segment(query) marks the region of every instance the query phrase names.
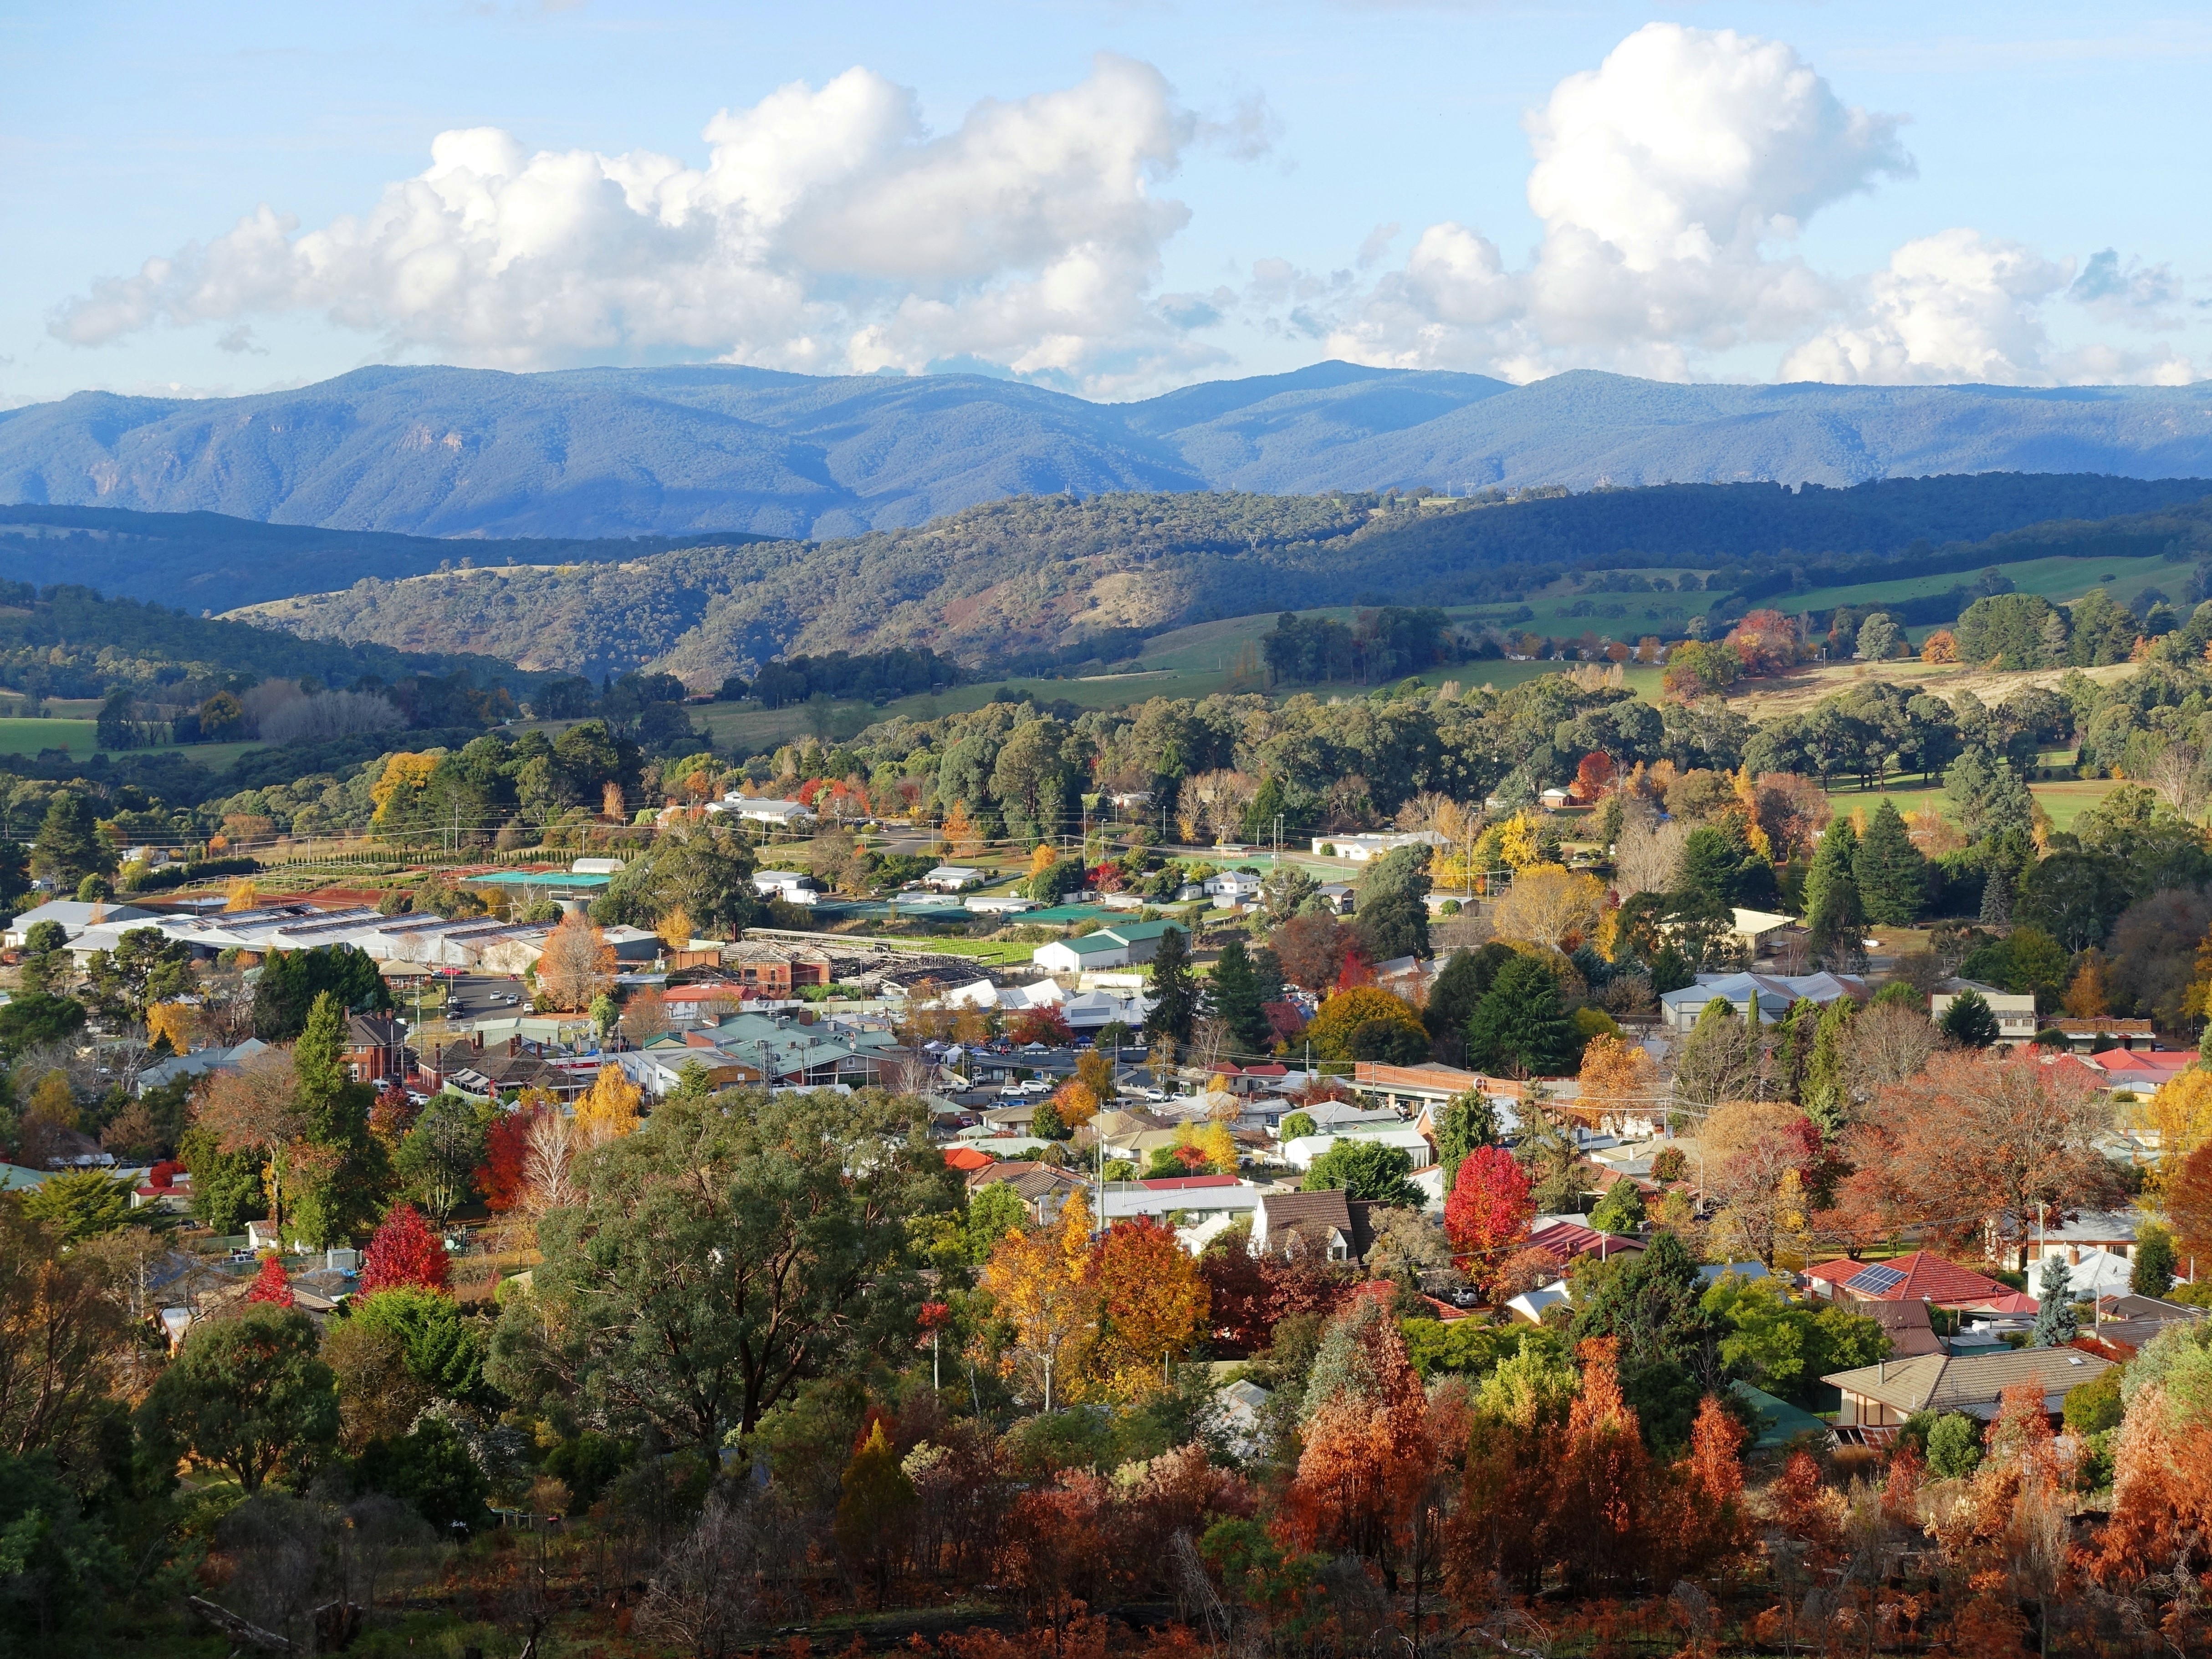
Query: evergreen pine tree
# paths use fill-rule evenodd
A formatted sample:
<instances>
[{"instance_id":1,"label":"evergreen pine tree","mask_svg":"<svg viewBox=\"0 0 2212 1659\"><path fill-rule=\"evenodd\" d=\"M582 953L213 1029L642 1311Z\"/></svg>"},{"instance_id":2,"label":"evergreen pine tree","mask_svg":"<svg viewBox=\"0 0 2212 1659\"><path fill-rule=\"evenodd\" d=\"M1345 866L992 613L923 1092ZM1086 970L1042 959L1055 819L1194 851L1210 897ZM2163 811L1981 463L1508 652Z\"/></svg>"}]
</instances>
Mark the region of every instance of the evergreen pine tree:
<instances>
[{"instance_id":1,"label":"evergreen pine tree","mask_svg":"<svg viewBox=\"0 0 2212 1659\"><path fill-rule=\"evenodd\" d=\"M2010 871L2001 863L1989 869L1984 882L1978 915L1979 921L1985 926L2007 926L2011 921L2013 886Z\"/></svg>"},{"instance_id":2,"label":"evergreen pine tree","mask_svg":"<svg viewBox=\"0 0 2212 1659\"><path fill-rule=\"evenodd\" d=\"M1645 1209L1641 1193L1635 1181L1624 1175L1607 1189L1590 1215L1589 1224L1593 1229L1618 1236L1633 1235L1640 1231L1645 1218Z\"/></svg>"},{"instance_id":3,"label":"evergreen pine tree","mask_svg":"<svg viewBox=\"0 0 2212 1659\"><path fill-rule=\"evenodd\" d=\"M1865 963L1864 938L1866 921L1856 881L1847 871L1831 875L1818 900L1811 904L1808 920L1808 946L1814 959L1826 969L1842 973L1863 972Z\"/></svg>"},{"instance_id":4,"label":"evergreen pine tree","mask_svg":"<svg viewBox=\"0 0 2212 1659\"><path fill-rule=\"evenodd\" d=\"M1801 1107L1826 1137L1834 1135L1843 1128L1850 1107L1844 1064L1851 1026L1859 1007L1852 997L1840 997L1820 1013L1798 1097Z\"/></svg>"},{"instance_id":5,"label":"evergreen pine tree","mask_svg":"<svg viewBox=\"0 0 2212 1659\"><path fill-rule=\"evenodd\" d=\"M1987 1001L1978 993L1968 989L1954 997L1947 1008L1941 1022L1942 1033L1965 1046L1978 1048L1989 1047L1996 1041L2000 1033L1997 1021Z\"/></svg>"},{"instance_id":6,"label":"evergreen pine tree","mask_svg":"<svg viewBox=\"0 0 2212 1659\"><path fill-rule=\"evenodd\" d=\"M2172 1288L2178 1258L2172 1237L2168 1229L2154 1222L2140 1228L2130 1276L2130 1291L2138 1295L2163 1298Z\"/></svg>"},{"instance_id":7,"label":"evergreen pine tree","mask_svg":"<svg viewBox=\"0 0 2212 1659\"><path fill-rule=\"evenodd\" d=\"M80 796L63 792L53 798L33 842L31 866L33 875L52 878L58 887L73 891L87 875L112 872L116 857L100 837L92 816Z\"/></svg>"},{"instance_id":8,"label":"evergreen pine tree","mask_svg":"<svg viewBox=\"0 0 2212 1659\"><path fill-rule=\"evenodd\" d=\"M1500 967L1517 955L1508 946L1494 941L1474 951L1455 949L1431 985L1422 1016L1431 1036L1436 1059L1455 1066L1464 1059L1468 1022L1483 995L1488 991Z\"/></svg>"},{"instance_id":9,"label":"evergreen pine tree","mask_svg":"<svg viewBox=\"0 0 2212 1659\"><path fill-rule=\"evenodd\" d=\"M1186 935L1181 928L1170 927L1162 933L1152 963L1151 992L1155 1005L1144 1023L1148 1032L1167 1036L1179 1045L1188 1042L1199 1006L1199 993L1191 966Z\"/></svg>"},{"instance_id":10,"label":"evergreen pine tree","mask_svg":"<svg viewBox=\"0 0 2212 1659\"><path fill-rule=\"evenodd\" d=\"M1272 1045L1272 1036L1263 1012L1257 980L1249 955L1242 939L1233 937L1224 944L1206 988L1206 1005L1209 1013L1224 1021L1238 1046L1249 1053L1266 1053Z\"/></svg>"},{"instance_id":11,"label":"evergreen pine tree","mask_svg":"<svg viewBox=\"0 0 2212 1659\"><path fill-rule=\"evenodd\" d=\"M2045 1255L2037 1292L2039 1305L2029 1341L2032 1347L2057 1347L2069 1345L2078 1334L2078 1320L2072 1305L2070 1272L2063 1255Z\"/></svg>"},{"instance_id":12,"label":"evergreen pine tree","mask_svg":"<svg viewBox=\"0 0 2212 1659\"><path fill-rule=\"evenodd\" d=\"M1808 918L1816 913L1831 886L1839 880L1851 881L1859 839L1850 819L1839 817L1832 822L1821 835L1803 886L1803 902Z\"/></svg>"},{"instance_id":13,"label":"evergreen pine tree","mask_svg":"<svg viewBox=\"0 0 2212 1659\"><path fill-rule=\"evenodd\" d=\"M1477 1070L1520 1077L1558 1074L1573 1064L1576 1050L1571 1025L1559 1002L1558 979L1549 966L1537 958L1518 955L1499 970L1490 989L1479 1002L1468 1024L1468 1064Z\"/></svg>"},{"instance_id":14,"label":"evergreen pine tree","mask_svg":"<svg viewBox=\"0 0 2212 1659\"><path fill-rule=\"evenodd\" d=\"M1875 922L1907 925L1917 917L1926 898L1927 860L1912 843L1903 820L1891 800L1885 797L1869 822L1867 832L1855 850L1852 864L1853 874L1866 915Z\"/></svg>"},{"instance_id":15,"label":"evergreen pine tree","mask_svg":"<svg viewBox=\"0 0 2212 1659\"><path fill-rule=\"evenodd\" d=\"M1444 1186L1448 1192L1455 1186L1460 1164L1476 1147L1497 1144L1498 1127L1495 1108L1480 1091L1469 1090L1455 1096L1447 1103L1437 1122L1437 1138Z\"/></svg>"}]
</instances>

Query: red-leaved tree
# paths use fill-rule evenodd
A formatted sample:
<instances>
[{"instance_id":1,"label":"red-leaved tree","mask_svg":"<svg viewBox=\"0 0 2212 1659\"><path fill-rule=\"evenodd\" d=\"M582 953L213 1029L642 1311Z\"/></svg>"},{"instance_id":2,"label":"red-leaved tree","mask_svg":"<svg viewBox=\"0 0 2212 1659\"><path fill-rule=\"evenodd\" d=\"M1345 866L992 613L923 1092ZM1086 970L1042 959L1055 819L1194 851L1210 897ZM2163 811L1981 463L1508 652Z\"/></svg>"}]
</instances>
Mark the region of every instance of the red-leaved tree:
<instances>
[{"instance_id":1,"label":"red-leaved tree","mask_svg":"<svg viewBox=\"0 0 2212 1659\"><path fill-rule=\"evenodd\" d=\"M473 1179L492 1212L502 1213L513 1209L521 1200L526 1184L526 1172L531 1132L540 1114L535 1109L501 1113L486 1132L484 1163L474 1171Z\"/></svg>"},{"instance_id":2,"label":"red-leaved tree","mask_svg":"<svg viewBox=\"0 0 2212 1659\"><path fill-rule=\"evenodd\" d=\"M410 1286L441 1291L448 1287L451 1264L441 1239L430 1229L414 1206L404 1202L392 1206L374 1236L365 1254L359 1291L364 1297L383 1289Z\"/></svg>"},{"instance_id":3,"label":"red-leaved tree","mask_svg":"<svg viewBox=\"0 0 2212 1659\"><path fill-rule=\"evenodd\" d=\"M246 1299L250 1303L264 1303L283 1308L294 1307L295 1299L287 1275L277 1255L273 1253L264 1257L259 1272Z\"/></svg>"},{"instance_id":4,"label":"red-leaved tree","mask_svg":"<svg viewBox=\"0 0 2212 1659\"><path fill-rule=\"evenodd\" d=\"M1016 1044L1040 1043L1050 1047L1067 1046L1073 1042L1073 1035L1063 1012L1057 1006L1024 1010L1016 1016L1010 1026L1010 1036Z\"/></svg>"},{"instance_id":5,"label":"red-leaved tree","mask_svg":"<svg viewBox=\"0 0 2212 1659\"><path fill-rule=\"evenodd\" d=\"M1494 1284L1505 1266L1514 1245L1525 1237L1534 1212L1530 1184L1519 1163L1501 1146L1477 1147L1462 1160L1445 1208L1444 1228L1455 1249L1462 1253L1462 1269L1477 1285Z\"/></svg>"}]
</instances>

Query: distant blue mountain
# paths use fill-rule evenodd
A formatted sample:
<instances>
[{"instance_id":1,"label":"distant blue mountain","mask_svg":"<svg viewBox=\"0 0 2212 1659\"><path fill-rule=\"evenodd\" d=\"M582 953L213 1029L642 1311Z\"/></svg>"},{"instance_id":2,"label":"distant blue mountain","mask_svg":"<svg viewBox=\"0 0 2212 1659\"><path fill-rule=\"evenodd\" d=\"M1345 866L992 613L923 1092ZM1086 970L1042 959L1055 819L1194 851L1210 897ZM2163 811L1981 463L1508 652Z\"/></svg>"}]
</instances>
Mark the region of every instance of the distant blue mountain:
<instances>
[{"instance_id":1,"label":"distant blue mountain","mask_svg":"<svg viewBox=\"0 0 2212 1659\"><path fill-rule=\"evenodd\" d=\"M533 375L439 368L365 369L298 391L204 401L88 394L0 413L0 501L167 512L205 511L269 522L425 536L597 538L728 531L823 538L911 526L974 504L1014 495L1231 489L1277 494L1397 487L1777 481L1841 485L1887 477L1991 471L2100 473L2144 478L2212 476L2212 382L2179 389L1680 386L1581 371L1517 387L1477 374L1373 369L1331 362L1288 374L1201 384L1139 404L1101 404L1010 381L973 376L817 378L734 367L577 370Z\"/></svg>"}]
</instances>

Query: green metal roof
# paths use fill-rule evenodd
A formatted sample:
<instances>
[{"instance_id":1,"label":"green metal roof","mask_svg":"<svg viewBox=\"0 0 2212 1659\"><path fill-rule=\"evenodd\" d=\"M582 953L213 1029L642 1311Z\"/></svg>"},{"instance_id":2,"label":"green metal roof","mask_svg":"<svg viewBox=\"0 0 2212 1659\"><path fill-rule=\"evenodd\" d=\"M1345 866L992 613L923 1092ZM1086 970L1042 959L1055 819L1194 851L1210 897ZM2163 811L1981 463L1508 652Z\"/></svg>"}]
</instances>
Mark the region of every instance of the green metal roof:
<instances>
[{"instance_id":1,"label":"green metal roof","mask_svg":"<svg viewBox=\"0 0 2212 1659\"><path fill-rule=\"evenodd\" d=\"M1797 1407L1738 1380L1730 1385L1733 1393L1756 1411L1762 1426L1753 1444L1753 1450L1775 1450L1785 1449L1805 1436L1826 1437L1831 1430L1827 1423Z\"/></svg>"}]
</instances>

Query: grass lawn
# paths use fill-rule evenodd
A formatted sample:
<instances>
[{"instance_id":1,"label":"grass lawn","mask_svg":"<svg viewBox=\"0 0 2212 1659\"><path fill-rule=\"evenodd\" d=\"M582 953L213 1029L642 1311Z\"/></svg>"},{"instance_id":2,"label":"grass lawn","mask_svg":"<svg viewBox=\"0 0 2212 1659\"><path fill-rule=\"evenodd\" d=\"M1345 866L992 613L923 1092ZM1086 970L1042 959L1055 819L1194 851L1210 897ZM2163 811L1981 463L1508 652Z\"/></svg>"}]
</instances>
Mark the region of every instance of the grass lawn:
<instances>
[{"instance_id":1,"label":"grass lawn","mask_svg":"<svg viewBox=\"0 0 2212 1659\"><path fill-rule=\"evenodd\" d=\"M1997 566L2021 592L2039 594L2054 603L2071 602L2100 586L2124 605L2146 587L2154 586L2175 599L2187 580L2187 566L2171 562L2160 555L2142 557L2113 559L2056 556ZM1775 604L1791 613L1921 597L1972 584L1977 572L1948 572L1826 589L1785 596Z\"/></svg>"},{"instance_id":2,"label":"grass lawn","mask_svg":"<svg viewBox=\"0 0 2212 1659\"><path fill-rule=\"evenodd\" d=\"M1848 813L1864 805L1870 808L1883 797L1892 799L1900 813L1909 814L1932 807L1943 817L1955 820L1958 815L1955 805L1941 782L1928 783L1917 777L1893 780L1881 788L1863 792L1856 782L1840 784L1826 792L1838 813ZM2030 793L2050 816L2056 830L2069 830L2079 816L2118 787L2117 780L2069 780L2031 783Z\"/></svg>"},{"instance_id":3,"label":"grass lawn","mask_svg":"<svg viewBox=\"0 0 2212 1659\"><path fill-rule=\"evenodd\" d=\"M97 750L96 723L94 720L13 718L0 718L0 755L33 757L43 748L64 748L74 759L87 759Z\"/></svg>"}]
</instances>

